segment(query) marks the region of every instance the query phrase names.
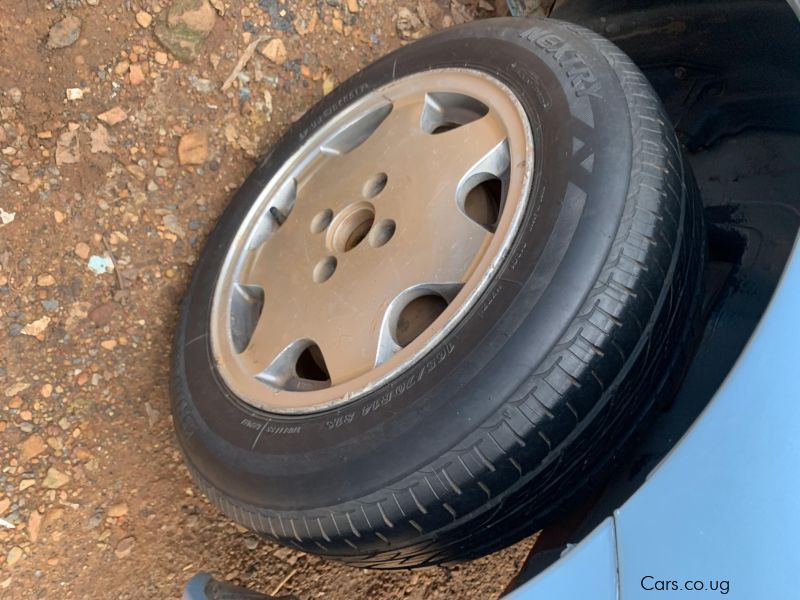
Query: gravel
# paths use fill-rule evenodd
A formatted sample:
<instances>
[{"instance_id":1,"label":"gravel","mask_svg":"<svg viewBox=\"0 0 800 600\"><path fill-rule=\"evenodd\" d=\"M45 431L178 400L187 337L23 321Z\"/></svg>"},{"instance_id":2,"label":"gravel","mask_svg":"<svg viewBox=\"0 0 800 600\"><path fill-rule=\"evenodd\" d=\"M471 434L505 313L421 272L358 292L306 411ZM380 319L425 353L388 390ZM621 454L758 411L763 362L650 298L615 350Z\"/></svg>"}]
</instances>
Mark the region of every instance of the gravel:
<instances>
[{"instance_id":1,"label":"gravel","mask_svg":"<svg viewBox=\"0 0 800 600\"><path fill-rule=\"evenodd\" d=\"M496 598L524 560L531 541L469 564L411 572L375 572L353 569L262 540L230 521L196 491L173 439L168 396L170 346L176 312L205 239L221 211L259 159L298 116L363 65L417 37L491 11L484 2L341 0L318 2L213 0L194 21L180 8L200 0L114 2L55 0L48 3L12 2L2 7L2 45L14 52L0 52L0 426L0 520L0 581L0 597L17 600L40 598L131 600L177 598L188 577L199 570L267 592L277 588L302 598ZM188 43L170 35L166 17L174 12L196 31ZM227 90L220 87L240 65Z\"/></svg>"}]
</instances>

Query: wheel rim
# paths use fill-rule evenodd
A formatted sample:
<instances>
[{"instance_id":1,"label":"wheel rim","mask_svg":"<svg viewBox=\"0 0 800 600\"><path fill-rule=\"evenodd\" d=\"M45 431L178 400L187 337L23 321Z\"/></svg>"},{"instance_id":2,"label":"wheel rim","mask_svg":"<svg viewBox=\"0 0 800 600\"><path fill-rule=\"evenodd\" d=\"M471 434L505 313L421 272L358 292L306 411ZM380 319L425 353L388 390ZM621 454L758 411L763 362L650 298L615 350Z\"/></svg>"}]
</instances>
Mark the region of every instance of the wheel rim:
<instances>
[{"instance_id":1,"label":"wheel rim","mask_svg":"<svg viewBox=\"0 0 800 600\"><path fill-rule=\"evenodd\" d=\"M262 190L230 245L213 294L210 329L211 346L220 376L232 391L251 406L272 412L299 414L329 409L351 402L407 370L441 341L476 303L513 243L527 202L534 164L531 128L519 101L507 87L486 73L466 69L440 69L417 74L392 82L355 102L313 133ZM449 350L440 350L428 366L442 361Z\"/></svg>"}]
</instances>

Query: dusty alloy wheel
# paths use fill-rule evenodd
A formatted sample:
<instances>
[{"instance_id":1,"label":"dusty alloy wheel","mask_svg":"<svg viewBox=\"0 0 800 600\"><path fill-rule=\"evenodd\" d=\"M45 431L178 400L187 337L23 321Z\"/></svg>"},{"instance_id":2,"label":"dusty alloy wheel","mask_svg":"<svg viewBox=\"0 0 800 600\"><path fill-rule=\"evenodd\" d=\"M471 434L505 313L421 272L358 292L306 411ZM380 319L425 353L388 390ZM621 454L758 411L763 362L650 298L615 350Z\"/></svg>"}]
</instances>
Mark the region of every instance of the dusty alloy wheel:
<instances>
[{"instance_id":1,"label":"dusty alloy wheel","mask_svg":"<svg viewBox=\"0 0 800 600\"><path fill-rule=\"evenodd\" d=\"M182 308L174 353L172 396L178 438L197 483L232 519L283 543L364 566L407 567L472 558L511 543L551 521L600 481L638 428L667 393L688 357L702 284L703 236L695 186L661 106L641 73L616 47L591 32L557 21L500 19L454 28L401 49L371 65L326 97L289 131L239 190L208 241Z\"/></svg>"},{"instance_id":2,"label":"dusty alloy wheel","mask_svg":"<svg viewBox=\"0 0 800 600\"><path fill-rule=\"evenodd\" d=\"M444 337L477 302L515 238L527 203L533 159L512 166L510 156L533 157L532 134L522 106L502 82L478 70L446 68L411 74L372 92L317 128L258 196L227 250L212 301L210 343L220 376L237 397L259 409L287 414L316 412L346 404L412 367Z\"/></svg>"}]
</instances>

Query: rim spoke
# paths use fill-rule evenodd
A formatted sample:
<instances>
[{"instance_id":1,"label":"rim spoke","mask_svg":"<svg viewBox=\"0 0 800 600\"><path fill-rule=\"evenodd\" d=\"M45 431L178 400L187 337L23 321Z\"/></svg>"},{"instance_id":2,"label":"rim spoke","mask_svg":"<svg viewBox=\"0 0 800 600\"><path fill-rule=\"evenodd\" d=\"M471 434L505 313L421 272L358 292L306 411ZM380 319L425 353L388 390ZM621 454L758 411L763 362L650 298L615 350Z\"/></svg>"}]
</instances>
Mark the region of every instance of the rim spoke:
<instances>
[{"instance_id":1,"label":"rim spoke","mask_svg":"<svg viewBox=\"0 0 800 600\"><path fill-rule=\"evenodd\" d=\"M468 201L471 191L484 182L494 179L501 183L509 166L509 155L507 143L501 131L485 117L474 122L438 135L425 134L424 147L430 150L428 156L447 157L439 160L427 159L425 153L414 159L414 168L395 175L393 195L378 211L375 218L385 216L396 222L396 232L392 238L393 252L382 261L397 262L395 269L413 265L417 278L416 284L448 284L462 282L469 276L481 252L491 239L490 228L470 214ZM478 147L461 148L475 137L484 140L484 144L471 144ZM502 191L497 194L495 209L499 215Z\"/></svg>"},{"instance_id":2,"label":"rim spoke","mask_svg":"<svg viewBox=\"0 0 800 600\"><path fill-rule=\"evenodd\" d=\"M486 116L459 127L427 138L425 146L430 162L436 164L439 178L443 180L461 181L464 176L474 171L478 165L482 165L496 176L503 174L508 168L507 136L491 112Z\"/></svg>"},{"instance_id":3,"label":"rim spoke","mask_svg":"<svg viewBox=\"0 0 800 600\"><path fill-rule=\"evenodd\" d=\"M285 384L293 373L294 365L299 355L305 348L304 344L307 340L303 329L299 327L280 299L267 292L263 309L249 340L247 347L240 353L239 358L249 375L279 387Z\"/></svg>"},{"instance_id":4,"label":"rim spoke","mask_svg":"<svg viewBox=\"0 0 800 600\"><path fill-rule=\"evenodd\" d=\"M252 376L277 386L283 385L294 376L297 361L302 351L314 344L319 347L332 384L339 383L359 374L372 364L377 351L380 322L378 311L368 316L358 304L341 301L341 290L321 285L319 290L306 289L306 293L289 296L281 293L275 294L265 304L248 346L240 356Z\"/></svg>"}]
</instances>

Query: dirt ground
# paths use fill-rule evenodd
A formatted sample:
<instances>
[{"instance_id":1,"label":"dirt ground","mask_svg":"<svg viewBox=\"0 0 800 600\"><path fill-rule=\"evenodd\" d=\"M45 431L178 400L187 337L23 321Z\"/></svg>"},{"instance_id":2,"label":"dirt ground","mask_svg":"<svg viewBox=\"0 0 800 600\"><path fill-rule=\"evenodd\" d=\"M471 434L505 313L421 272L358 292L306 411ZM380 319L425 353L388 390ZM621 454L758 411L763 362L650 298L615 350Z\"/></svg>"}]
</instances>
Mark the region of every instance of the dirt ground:
<instances>
[{"instance_id":1,"label":"dirt ground","mask_svg":"<svg viewBox=\"0 0 800 600\"><path fill-rule=\"evenodd\" d=\"M195 491L174 441L167 397L168 357L177 307L205 238L232 193L286 126L336 84L369 62L420 34L498 11L487 1L271 0L213 0L213 13L204 12L194 60L183 63L157 39L157 30L170 6L169 0L0 0L0 467L0 598L166 599L179 597L184 582L198 570L266 592L294 593L301 598L496 598L524 560L531 542L459 567L383 573L350 568L270 544L234 525ZM224 90L220 89L249 47L253 54Z\"/></svg>"}]
</instances>

